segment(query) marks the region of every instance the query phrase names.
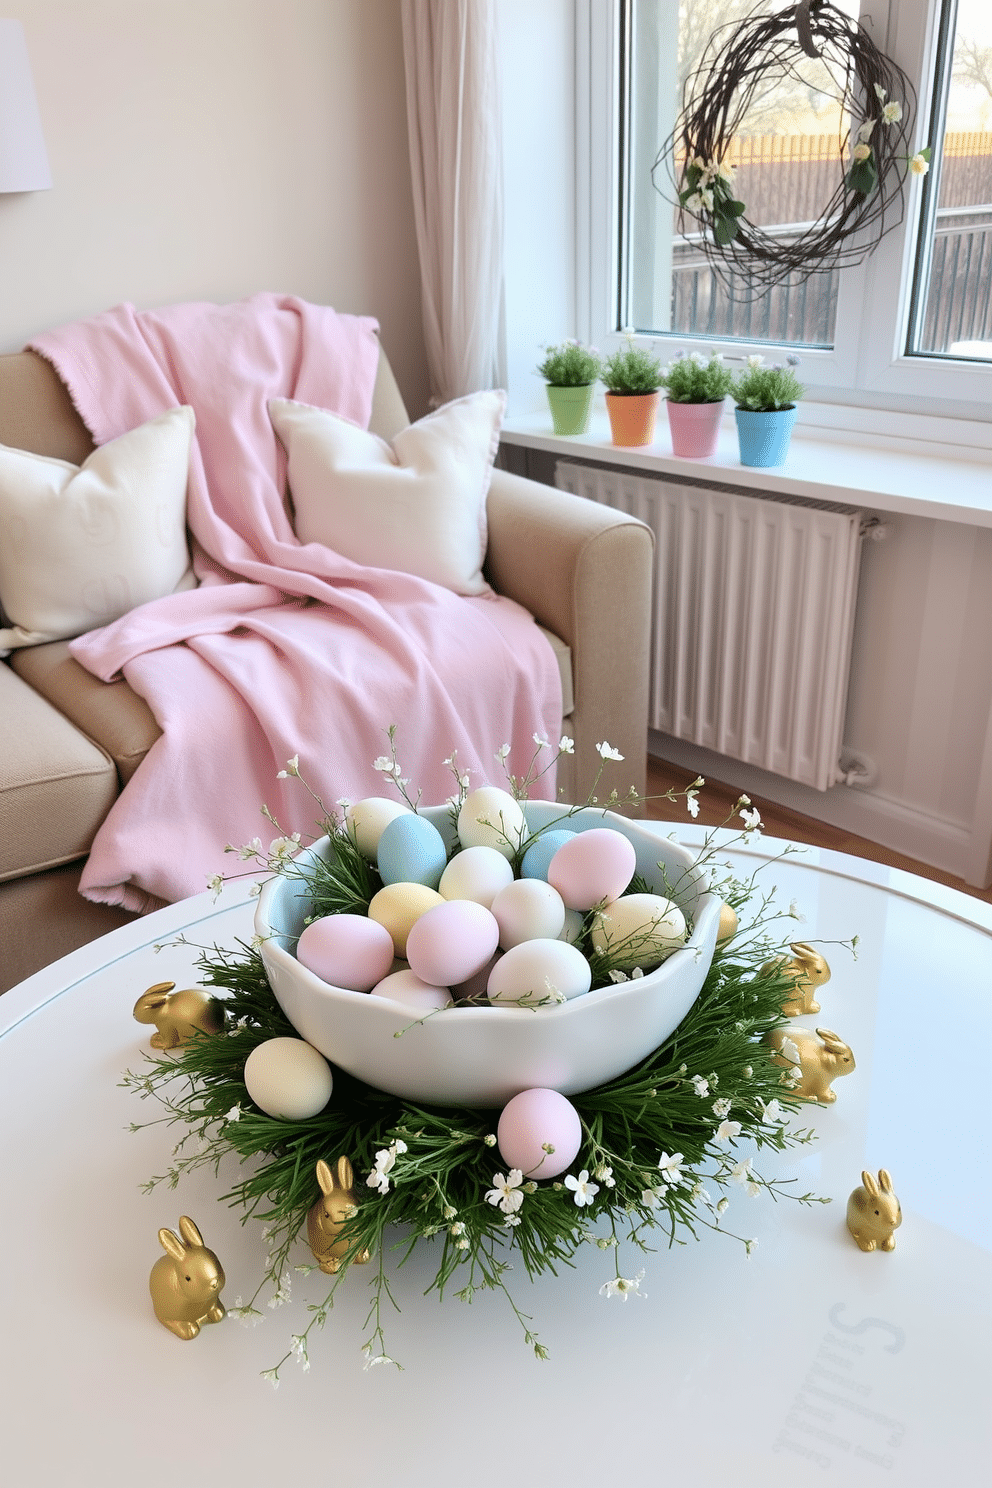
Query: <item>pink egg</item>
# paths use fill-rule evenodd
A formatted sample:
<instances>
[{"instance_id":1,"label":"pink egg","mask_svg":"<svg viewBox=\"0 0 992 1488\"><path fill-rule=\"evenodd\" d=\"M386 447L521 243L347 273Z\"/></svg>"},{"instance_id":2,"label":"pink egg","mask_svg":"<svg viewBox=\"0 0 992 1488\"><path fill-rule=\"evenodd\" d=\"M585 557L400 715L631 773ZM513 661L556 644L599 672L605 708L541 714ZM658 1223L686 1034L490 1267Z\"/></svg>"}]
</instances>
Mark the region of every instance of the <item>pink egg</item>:
<instances>
[{"instance_id":1,"label":"pink egg","mask_svg":"<svg viewBox=\"0 0 992 1488\"><path fill-rule=\"evenodd\" d=\"M557 1177L569 1167L577 1155L581 1144L581 1123L577 1111L563 1095L551 1089L533 1088L522 1092L510 1100L501 1113L497 1129L497 1141L500 1154L509 1168L518 1168L525 1176L537 1179ZM555 1149L551 1154L545 1151L545 1144Z\"/></svg>"},{"instance_id":2,"label":"pink egg","mask_svg":"<svg viewBox=\"0 0 992 1488\"><path fill-rule=\"evenodd\" d=\"M488 1003L487 991L490 974L502 953L498 950L478 972L464 982L452 986L450 990L456 1003L466 1003L485 1007Z\"/></svg>"},{"instance_id":3,"label":"pink egg","mask_svg":"<svg viewBox=\"0 0 992 1488\"><path fill-rule=\"evenodd\" d=\"M303 930L297 945L297 958L302 965L326 982L337 987L363 992L367 992L388 974L393 964L394 948L392 936L383 925L362 915L348 914L333 914L314 921Z\"/></svg>"},{"instance_id":4,"label":"pink egg","mask_svg":"<svg viewBox=\"0 0 992 1488\"><path fill-rule=\"evenodd\" d=\"M555 853L548 867L547 880L559 893L567 908L586 912L595 905L618 898L630 882L636 868L636 852L630 840L620 832L609 828L596 828L577 833Z\"/></svg>"},{"instance_id":5,"label":"pink egg","mask_svg":"<svg viewBox=\"0 0 992 1488\"><path fill-rule=\"evenodd\" d=\"M467 900L452 900L428 909L412 926L407 939L407 960L418 977L430 984L451 987L461 984L477 974L494 954L499 941L499 926L491 912L479 903Z\"/></svg>"},{"instance_id":6,"label":"pink egg","mask_svg":"<svg viewBox=\"0 0 992 1488\"><path fill-rule=\"evenodd\" d=\"M372 988L371 995L386 998L403 1004L417 1014L439 1010L452 1005L452 995L448 988L431 985L423 981L408 967L391 973Z\"/></svg>"}]
</instances>

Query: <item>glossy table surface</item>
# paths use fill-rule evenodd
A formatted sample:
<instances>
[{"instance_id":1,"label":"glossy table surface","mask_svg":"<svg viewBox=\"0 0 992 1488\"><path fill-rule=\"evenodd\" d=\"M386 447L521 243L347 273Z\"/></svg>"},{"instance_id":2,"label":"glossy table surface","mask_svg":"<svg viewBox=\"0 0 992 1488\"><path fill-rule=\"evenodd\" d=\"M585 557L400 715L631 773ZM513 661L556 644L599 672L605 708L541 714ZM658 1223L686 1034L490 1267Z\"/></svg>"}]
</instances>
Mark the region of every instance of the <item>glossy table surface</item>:
<instances>
[{"instance_id":1,"label":"glossy table surface","mask_svg":"<svg viewBox=\"0 0 992 1488\"><path fill-rule=\"evenodd\" d=\"M834 971L812 1023L836 1030L854 1049L858 1069L838 1083L835 1106L808 1109L816 1143L762 1164L835 1202L810 1208L734 1193L724 1227L759 1242L750 1260L732 1239L704 1231L700 1243L620 1256L624 1275L644 1267L643 1297L602 1298L599 1287L613 1275L612 1257L590 1244L574 1269L531 1285L518 1264L508 1284L552 1356L537 1363L504 1299L482 1293L469 1305L422 1294L433 1274L432 1255L416 1254L392 1279L399 1312L386 1318L387 1349L405 1368L363 1371L360 1349L370 1294L361 1271L352 1272L312 1350L308 1374L290 1360L275 1392L260 1378L307 1323L306 1303L324 1298L326 1278L294 1276L293 1299L251 1330L230 1319L183 1344L154 1321L146 1286L160 1227L191 1213L226 1267L225 1303L254 1290L265 1248L260 1226L219 1202L235 1170L203 1173L143 1194L143 1181L168 1169L176 1128L127 1129L159 1113L118 1084L124 1069L139 1069L149 1032L130 1017L135 998L154 981L196 982L194 945L229 945L251 934L252 903L235 887L170 907L76 952L0 998L0 1464L10 1488L134 1484L371 1481L401 1488L455 1481L486 1488L513 1482L781 1485L832 1478L850 1485L983 1482L992 1446L987 1365L992 1299L988 1078L992 1035L992 906L892 869L821 850L766 863L783 845L761 840L727 853L739 875L758 873L784 910L794 899L806 922L787 921L783 939L860 940L857 960L836 945L824 947ZM890 1169L905 1215L893 1253L862 1254L845 1230L844 1206L864 1167ZM700 831L656 825L692 845Z\"/></svg>"}]
</instances>

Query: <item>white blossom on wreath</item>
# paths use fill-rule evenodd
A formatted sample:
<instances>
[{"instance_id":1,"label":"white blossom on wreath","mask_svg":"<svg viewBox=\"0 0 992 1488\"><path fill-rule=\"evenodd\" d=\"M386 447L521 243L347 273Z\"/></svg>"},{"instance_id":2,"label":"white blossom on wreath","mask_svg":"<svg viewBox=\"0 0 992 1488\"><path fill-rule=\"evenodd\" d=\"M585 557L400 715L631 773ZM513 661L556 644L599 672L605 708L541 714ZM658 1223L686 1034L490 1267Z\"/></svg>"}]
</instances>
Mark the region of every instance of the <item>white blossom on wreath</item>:
<instances>
[{"instance_id":1,"label":"white blossom on wreath","mask_svg":"<svg viewBox=\"0 0 992 1488\"><path fill-rule=\"evenodd\" d=\"M493 1178L493 1187L485 1193L485 1198L488 1203L499 1208L504 1214L512 1215L521 1207L524 1197L522 1190L523 1174L521 1170L513 1168L505 1177L502 1173L496 1173Z\"/></svg>"},{"instance_id":2,"label":"white blossom on wreath","mask_svg":"<svg viewBox=\"0 0 992 1488\"><path fill-rule=\"evenodd\" d=\"M565 1177L564 1186L573 1192L574 1202L577 1207L588 1206L592 1204L596 1195L599 1191L599 1185L591 1181L589 1171L583 1168L577 1178L570 1174Z\"/></svg>"}]
</instances>

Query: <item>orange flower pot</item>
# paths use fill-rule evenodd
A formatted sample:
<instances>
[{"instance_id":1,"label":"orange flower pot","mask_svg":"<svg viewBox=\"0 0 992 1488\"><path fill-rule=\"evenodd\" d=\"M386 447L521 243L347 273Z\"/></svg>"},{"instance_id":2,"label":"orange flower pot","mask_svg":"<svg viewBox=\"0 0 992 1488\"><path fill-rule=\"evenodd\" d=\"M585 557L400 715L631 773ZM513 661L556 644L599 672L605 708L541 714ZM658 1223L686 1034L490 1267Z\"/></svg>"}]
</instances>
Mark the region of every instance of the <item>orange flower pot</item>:
<instances>
[{"instance_id":1,"label":"orange flower pot","mask_svg":"<svg viewBox=\"0 0 992 1488\"><path fill-rule=\"evenodd\" d=\"M631 447L648 445L653 442L656 419L660 400L660 390L645 394L620 394L606 393L606 403L610 422L613 443L618 446Z\"/></svg>"}]
</instances>

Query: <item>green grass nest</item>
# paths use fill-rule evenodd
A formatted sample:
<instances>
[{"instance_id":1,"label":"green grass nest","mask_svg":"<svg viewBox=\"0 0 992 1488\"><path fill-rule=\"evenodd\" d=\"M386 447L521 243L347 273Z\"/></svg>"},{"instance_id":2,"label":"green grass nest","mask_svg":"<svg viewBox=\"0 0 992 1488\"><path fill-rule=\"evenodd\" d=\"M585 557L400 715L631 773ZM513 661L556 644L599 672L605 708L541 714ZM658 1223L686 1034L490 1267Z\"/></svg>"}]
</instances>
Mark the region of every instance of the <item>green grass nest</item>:
<instances>
[{"instance_id":1,"label":"green grass nest","mask_svg":"<svg viewBox=\"0 0 992 1488\"><path fill-rule=\"evenodd\" d=\"M176 1185L185 1172L236 1154L245 1174L223 1198L263 1224L264 1264L255 1296L229 1310L245 1319L263 1315L256 1304L269 1286L275 1302L287 1299L290 1271L315 1269L306 1242L306 1214L319 1195L314 1165L345 1155L353 1162L358 1213L349 1225L350 1248L323 1301L309 1306L309 1322L266 1378L277 1385L281 1366L293 1356L306 1368L310 1330L323 1324L356 1255L368 1248L372 1262L355 1274L371 1283L365 1363L393 1362L385 1352L383 1304L391 1302L387 1257L401 1264L417 1244L432 1244L439 1260L430 1290L468 1300L480 1289L503 1290L521 1322L527 1342L542 1359L547 1352L510 1295L503 1279L515 1251L530 1278L571 1264L581 1246L592 1242L610 1255L613 1275L602 1287L606 1295L636 1290L638 1279L621 1276L618 1252L623 1242L645 1251L699 1237L701 1229L720 1229L726 1192L738 1185L807 1203L824 1201L759 1173L762 1151L782 1151L813 1139L786 1121L801 1105L761 1037L784 1022L780 1004L793 984L767 962L784 948L768 936L770 894L752 924L719 947L697 1001L679 1027L650 1057L621 1077L571 1099L582 1121L583 1144L570 1171L599 1185L591 1204L581 1206L561 1178L524 1184L521 1207L509 1216L485 1197L506 1167L495 1144L498 1110L418 1106L379 1091L336 1069L333 1098L325 1110L307 1121L289 1122L266 1116L248 1098L242 1074L249 1053L266 1039L296 1034L272 995L258 951L245 945L201 952L202 982L224 997L225 1031L150 1060L150 1068L125 1075L123 1084L165 1107L158 1121L185 1127L168 1170L145 1186ZM365 1183L379 1151L399 1142L386 1193ZM755 895L754 885L727 881L719 890L736 911ZM666 1175L658 1164L679 1158Z\"/></svg>"}]
</instances>

